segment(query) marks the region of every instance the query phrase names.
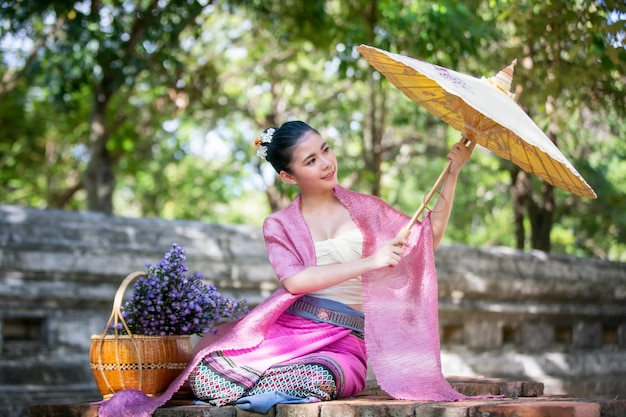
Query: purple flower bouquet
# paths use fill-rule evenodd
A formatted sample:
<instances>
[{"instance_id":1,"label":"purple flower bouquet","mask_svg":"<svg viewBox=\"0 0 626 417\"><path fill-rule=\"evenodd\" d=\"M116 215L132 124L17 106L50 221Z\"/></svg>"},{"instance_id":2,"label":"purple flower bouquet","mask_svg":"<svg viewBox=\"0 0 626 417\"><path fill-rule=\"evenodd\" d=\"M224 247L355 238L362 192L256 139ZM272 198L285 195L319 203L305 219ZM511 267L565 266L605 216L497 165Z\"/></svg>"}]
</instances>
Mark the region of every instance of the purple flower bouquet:
<instances>
[{"instance_id":1,"label":"purple flower bouquet","mask_svg":"<svg viewBox=\"0 0 626 417\"><path fill-rule=\"evenodd\" d=\"M171 249L157 265L147 264L147 274L135 280L134 289L129 300L122 306L121 311L131 333L154 336L203 334L209 331L215 332L214 327L221 322L240 318L248 312L247 300L238 300L220 294L214 285L206 283L203 276L197 272L186 275L188 269L185 264L185 249L174 242ZM124 333L125 329L119 325L117 329Z\"/></svg>"}]
</instances>

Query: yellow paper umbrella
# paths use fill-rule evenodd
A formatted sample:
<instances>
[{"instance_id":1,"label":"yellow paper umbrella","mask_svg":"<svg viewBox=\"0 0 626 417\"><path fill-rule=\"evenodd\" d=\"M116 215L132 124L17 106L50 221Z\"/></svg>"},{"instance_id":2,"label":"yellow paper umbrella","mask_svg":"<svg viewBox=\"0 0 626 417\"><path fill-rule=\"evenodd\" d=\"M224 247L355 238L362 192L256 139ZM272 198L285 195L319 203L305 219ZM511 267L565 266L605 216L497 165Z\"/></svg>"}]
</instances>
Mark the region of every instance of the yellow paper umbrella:
<instances>
[{"instance_id":1,"label":"yellow paper umbrella","mask_svg":"<svg viewBox=\"0 0 626 417\"><path fill-rule=\"evenodd\" d=\"M593 199L597 197L594 191L555 145L514 100L510 91L514 63L489 79L474 77L403 55L397 54L362 44L357 49L370 64L408 97L462 133L463 137L482 145L504 159L510 160L525 171L536 175L550 184L577 195ZM449 163L406 228L412 226L444 178L449 168Z\"/></svg>"}]
</instances>

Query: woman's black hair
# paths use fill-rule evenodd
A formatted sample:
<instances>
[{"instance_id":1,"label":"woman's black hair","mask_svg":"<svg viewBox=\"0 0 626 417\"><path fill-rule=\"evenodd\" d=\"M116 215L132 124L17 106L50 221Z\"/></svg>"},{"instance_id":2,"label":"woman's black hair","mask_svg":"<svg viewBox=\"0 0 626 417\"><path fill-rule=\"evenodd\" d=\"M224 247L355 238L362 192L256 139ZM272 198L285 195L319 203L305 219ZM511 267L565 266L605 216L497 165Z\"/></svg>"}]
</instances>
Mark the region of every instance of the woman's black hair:
<instances>
[{"instance_id":1,"label":"woman's black hair","mask_svg":"<svg viewBox=\"0 0 626 417\"><path fill-rule=\"evenodd\" d=\"M307 133L312 132L319 133L318 131L306 123L301 121L290 121L284 123L274 131L270 144L266 144L267 150L266 160L270 162L277 173L284 171L291 174L291 164L293 156L294 147ZM267 132L269 128L264 131Z\"/></svg>"}]
</instances>

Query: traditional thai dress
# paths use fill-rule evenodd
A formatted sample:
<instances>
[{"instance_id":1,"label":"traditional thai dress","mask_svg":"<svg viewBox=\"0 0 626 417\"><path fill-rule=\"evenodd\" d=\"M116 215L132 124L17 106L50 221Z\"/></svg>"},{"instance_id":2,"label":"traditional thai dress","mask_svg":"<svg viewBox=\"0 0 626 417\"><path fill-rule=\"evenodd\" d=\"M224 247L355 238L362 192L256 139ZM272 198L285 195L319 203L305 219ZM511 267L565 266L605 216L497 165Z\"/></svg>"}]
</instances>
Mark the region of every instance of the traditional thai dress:
<instances>
[{"instance_id":1,"label":"traditional thai dress","mask_svg":"<svg viewBox=\"0 0 626 417\"><path fill-rule=\"evenodd\" d=\"M302 395L312 400L354 395L362 388L365 375L365 357L358 331L342 325L325 322L314 309L315 321L306 319L296 304L304 296L291 294L281 287L216 341L198 351L188 366L161 397L151 398L132 390L119 392L100 406L99 417L147 417L169 400L189 378L199 395L224 403L240 396L243 401L266 376L270 382L260 392L273 394L285 389L286 384L278 384L273 376L285 370L291 379L299 365L307 367L306 372L315 373L315 384L297 387L296 396L287 395L274 402L287 402ZM438 293L429 213L413 227L399 265L365 273L362 278L365 348L370 365L381 388L395 399L441 401L452 401L468 398L453 389L441 373L438 321ZM283 280L317 263L316 248L300 210L300 199L298 195L289 207L269 216L263 227L269 258L279 280ZM397 235L410 219L377 197L358 193L336 186L334 195L347 208L363 239L362 256L370 256L380 246ZM226 396L200 388L201 382L192 379L214 373L222 388L230 381ZM303 340L311 340L312 349L302 345ZM291 336L298 342L290 346ZM305 327L294 328L290 323Z\"/></svg>"},{"instance_id":2,"label":"traditional thai dress","mask_svg":"<svg viewBox=\"0 0 626 417\"><path fill-rule=\"evenodd\" d=\"M253 349L229 350L208 354L189 376L190 386L197 398L217 406L235 403L246 404L246 409L265 410L276 402L283 402L286 398L291 404L300 398L307 402L354 396L364 388L367 367L363 332L364 322L363 313L353 309L345 304L362 304L362 288L361 277L355 277L340 284L299 298L284 312L268 330L263 341ZM334 238L314 243L317 266L340 262L344 263L361 258L363 238L359 229L353 229Z\"/></svg>"}]
</instances>

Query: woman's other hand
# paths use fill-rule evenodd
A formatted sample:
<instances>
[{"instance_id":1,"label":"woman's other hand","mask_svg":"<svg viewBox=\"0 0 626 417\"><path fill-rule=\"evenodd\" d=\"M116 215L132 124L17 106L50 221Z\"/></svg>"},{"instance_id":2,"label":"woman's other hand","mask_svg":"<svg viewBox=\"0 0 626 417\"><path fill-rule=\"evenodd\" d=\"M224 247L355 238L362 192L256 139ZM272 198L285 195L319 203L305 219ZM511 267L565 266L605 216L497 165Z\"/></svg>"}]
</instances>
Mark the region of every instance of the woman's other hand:
<instances>
[{"instance_id":1,"label":"woman's other hand","mask_svg":"<svg viewBox=\"0 0 626 417\"><path fill-rule=\"evenodd\" d=\"M453 145L447 156L448 160L452 162L451 163L449 174L457 176L461 169L469 160L476 144L475 142L469 142L469 145L467 145L462 142L458 142Z\"/></svg>"}]
</instances>

